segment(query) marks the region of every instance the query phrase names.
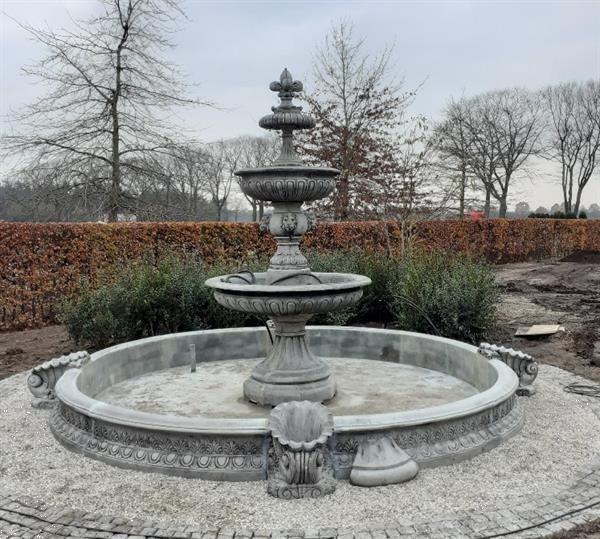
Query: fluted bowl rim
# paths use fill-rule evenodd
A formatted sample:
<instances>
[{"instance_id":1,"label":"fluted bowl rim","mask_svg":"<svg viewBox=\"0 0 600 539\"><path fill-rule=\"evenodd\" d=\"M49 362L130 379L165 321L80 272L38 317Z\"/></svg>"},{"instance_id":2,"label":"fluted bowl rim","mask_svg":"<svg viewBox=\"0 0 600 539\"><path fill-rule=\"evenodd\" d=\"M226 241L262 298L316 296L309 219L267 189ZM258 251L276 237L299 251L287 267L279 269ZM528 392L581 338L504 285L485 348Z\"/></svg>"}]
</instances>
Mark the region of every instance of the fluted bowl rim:
<instances>
[{"instance_id":1,"label":"fluted bowl rim","mask_svg":"<svg viewBox=\"0 0 600 539\"><path fill-rule=\"evenodd\" d=\"M349 291L369 286L372 282L369 277L361 275L349 273L325 272L312 272L324 281L322 284L297 285L275 285L259 284L266 278L266 272L259 272L254 274L258 282L254 284L223 282L222 279L234 274L221 275L207 279L205 285L221 292L236 294L281 297L297 294L307 294L324 295L330 293Z\"/></svg>"},{"instance_id":2,"label":"fluted bowl rim","mask_svg":"<svg viewBox=\"0 0 600 539\"><path fill-rule=\"evenodd\" d=\"M235 175L240 176L263 175L267 176L272 175L273 179L277 179L277 174L306 174L310 176L320 175L327 177L333 177L340 174L340 170L330 167L313 166L303 165L273 165L273 166L254 168L241 169L234 172Z\"/></svg>"}]
</instances>

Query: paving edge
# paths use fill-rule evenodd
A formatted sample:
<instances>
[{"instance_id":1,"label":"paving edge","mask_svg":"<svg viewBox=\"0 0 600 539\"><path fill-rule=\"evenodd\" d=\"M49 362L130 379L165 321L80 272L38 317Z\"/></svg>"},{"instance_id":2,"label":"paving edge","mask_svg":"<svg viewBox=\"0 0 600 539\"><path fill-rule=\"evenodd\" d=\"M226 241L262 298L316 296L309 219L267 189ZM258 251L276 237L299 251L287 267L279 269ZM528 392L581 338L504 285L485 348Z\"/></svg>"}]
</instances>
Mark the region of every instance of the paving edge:
<instances>
[{"instance_id":1,"label":"paving edge","mask_svg":"<svg viewBox=\"0 0 600 539\"><path fill-rule=\"evenodd\" d=\"M0 492L0 537L48 538L55 537L76 537L104 539L144 539L149 538L172 539L324 539L328 538L351 539L388 539L416 537L490 539L502 537L519 538L541 538L600 518L600 461L582 472L576 482L566 489L555 494L537 498L525 497L517 498L507 507L491 511L459 511L451 518L419 522L394 521L383 525L369 525L363 528L333 528L260 530L168 525L160 521L109 516L52 505L28 497L12 495ZM561 370L559 383L566 385L570 383L591 383L586 379ZM600 399L579 397L587 403L600 419Z\"/></svg>"}]
</instances>

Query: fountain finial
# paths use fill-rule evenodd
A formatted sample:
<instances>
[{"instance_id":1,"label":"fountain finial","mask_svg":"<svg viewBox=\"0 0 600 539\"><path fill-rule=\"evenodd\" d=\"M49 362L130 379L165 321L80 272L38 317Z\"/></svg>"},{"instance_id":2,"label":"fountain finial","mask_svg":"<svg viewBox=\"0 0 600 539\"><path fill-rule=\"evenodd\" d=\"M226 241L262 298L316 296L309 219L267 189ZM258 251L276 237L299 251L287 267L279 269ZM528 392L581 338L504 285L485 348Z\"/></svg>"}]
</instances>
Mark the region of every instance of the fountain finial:
<instances>
[{"instance_id":1,"label":"fountain finial","mask_svg":"<svg viewBox=\"0 0 600 539\"><path fill-rule=\"evenodd\" d=\"M270 82L269 88L273 91L277 92L280 99L279 105L272 107L272 113L260 119L259 126L269 130L282 130L282 148L280 156L275 161L274 165L302 165L293 147L293 130L308 129L315 127L315 120L308 114L302 112L302 107L293 104L293 98L304 89L301 81L295 80L286 67L281 73L279 81Z\"/></svg>"},{"instance_id":2,"label":"fountain finial","mask_svg":"<svg viewBox=\"0 0 600 539\"><path fill-rule=\"evenodd\" d=\"M301 81L292 79L293 77L287 68L284 68L280 76L280 80L272 82L269 87L272 91L277 92L281 102L278 107L272 107L272 111L295 109L301 112L301 107L297 107L293 105L292 100L296 95L297 92L301 92L303 89L303 85Z\"/></svg>"}]
</instances>

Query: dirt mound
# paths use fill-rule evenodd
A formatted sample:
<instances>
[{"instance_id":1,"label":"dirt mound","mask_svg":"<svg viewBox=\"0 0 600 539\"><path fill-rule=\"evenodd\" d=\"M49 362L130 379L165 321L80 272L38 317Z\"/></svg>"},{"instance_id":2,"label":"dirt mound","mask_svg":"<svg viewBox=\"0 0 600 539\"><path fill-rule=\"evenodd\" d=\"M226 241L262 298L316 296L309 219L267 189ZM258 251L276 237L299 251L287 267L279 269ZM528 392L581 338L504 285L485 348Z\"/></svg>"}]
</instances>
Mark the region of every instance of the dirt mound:
<instances>
[{"instance_id":1,"label":"dirt mound","mask_svg":"<svg viewBox=\"0 0 600 539\"><path fill-rule=\"evenodd\" d=\"M571 262L591 264L600 264L600 252L588 251L575 251L561 260L561 262Z\"/></svg>"}]
</instances>

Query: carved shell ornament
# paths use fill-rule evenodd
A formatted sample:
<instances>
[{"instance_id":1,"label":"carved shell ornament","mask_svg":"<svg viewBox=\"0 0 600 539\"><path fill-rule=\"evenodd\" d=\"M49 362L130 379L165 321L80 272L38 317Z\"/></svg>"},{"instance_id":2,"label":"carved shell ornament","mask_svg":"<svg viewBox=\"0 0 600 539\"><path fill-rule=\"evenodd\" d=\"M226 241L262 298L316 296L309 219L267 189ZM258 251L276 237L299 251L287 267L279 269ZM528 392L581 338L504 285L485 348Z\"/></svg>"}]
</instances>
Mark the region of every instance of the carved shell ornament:
<instances>
[{"instance_id":1,"label":"carved shell ornament","mask_svg":"<svg viewBox=\"0 0 600 539\"><path fill-rule=\"evenodd\" d=\"M291 401L277 405L271 412L269 423L272 436L283 446L293 451L312 451L318 445L324 445L333 432L333 417L330 411L320 403L307 401Z\"/></svg>"}]
</instances>

